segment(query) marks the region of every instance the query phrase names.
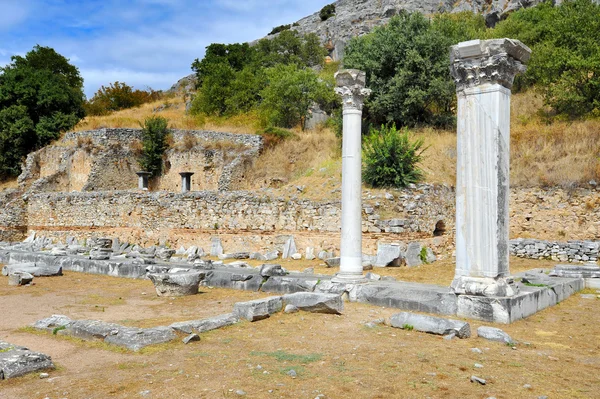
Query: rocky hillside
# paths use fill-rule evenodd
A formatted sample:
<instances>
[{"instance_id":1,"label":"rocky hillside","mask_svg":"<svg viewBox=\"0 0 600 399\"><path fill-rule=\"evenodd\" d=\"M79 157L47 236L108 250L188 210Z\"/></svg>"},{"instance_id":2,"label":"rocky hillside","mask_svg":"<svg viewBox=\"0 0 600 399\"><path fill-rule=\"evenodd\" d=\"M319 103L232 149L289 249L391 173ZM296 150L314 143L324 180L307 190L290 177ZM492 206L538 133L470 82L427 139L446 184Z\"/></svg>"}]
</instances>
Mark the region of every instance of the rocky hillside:
<instances>
[{"instance_id":1,"label":"rocky hillside","mask_svg":"<svg viewBox=\"0 0 600 399\"><path fill-rule=\"evenodd\" d=\"M417 11L428 15L436 13L470 11L483 14L488 25L492 26L512 12L522 7L535 6L544 0L386 0L339 0L334 3L336 12L334 16L322 22L319 11L296 22L299 26L292 27L302 33L316 33L327 47L333 60L339 60L343 58L344 48L350 38L370 32L374 27L386 24L389 19L403 10L412 12ZM556 0L557 4L561 0Z\"/></svg>"}]
</instances>

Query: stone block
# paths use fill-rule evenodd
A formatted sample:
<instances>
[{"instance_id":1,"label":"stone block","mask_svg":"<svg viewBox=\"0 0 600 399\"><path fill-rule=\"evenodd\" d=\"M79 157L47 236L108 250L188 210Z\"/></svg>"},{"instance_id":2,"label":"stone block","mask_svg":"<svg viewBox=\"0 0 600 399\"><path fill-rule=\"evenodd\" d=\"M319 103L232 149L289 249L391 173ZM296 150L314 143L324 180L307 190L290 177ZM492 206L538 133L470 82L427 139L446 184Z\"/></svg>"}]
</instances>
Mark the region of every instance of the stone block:
<instances>
[{"instance_id":1,"label":"stone block","mask_svg":"<svg viewBox=\"0 0 600 399\"><path fill-rule=\"evenodd\" d=\"M163 261L169 261L174 254L175 254L175 250L173 249L161 247L162 248L158 248L155 252L155 256L159 259Z\"/></svg>"},{"instance_id":2,"label":"stone block","mask_svg":"<svg viewBox=\"0 0 600 399\"><path fill-rule=\"evenodd\" d=\"M235 313L230 313L204 319L189 321L179 322L171 324L170 327L177 331L183 332L189 334L193 331L200 333L206 332L232 325L239 321L239 317Z\"/></svg>"},{"instance_id":3,"label":"stone block","mask_svg":"<svg viewBox=\"0 0 600 399\"><path fill-rule=\"evenodd\" d=\"M259 274L264 277L281 276L287 275L288 273L281 265L277 264L264 264L259 267Z\"/></svg>"},{"instance_id":4,"label":"stone block","mask_svg":"<svg viewBox=\"0 0 600 399\"><path fill-rule=\"evenodd\" d=\"M148 278L153 282L158 296L181 296L194 295L198 293L199 283L205 278L206 273L198 271L190 271L192 272L172 273L149 273Z\"/></svg>"},{"instance_id":5,"label":"stone block","mask_svg":"<svg viewBox=\"0 0 600 399\"><path fill-rule=\"evenodd\" d=\"M485 326L480 326L477 330L477 336L489 340L503 343L508 344L513 344L514 340L507 333L502 330L498 328L491 327Z\"/></svg>"},{"instance_id":6,"label":"stone block","mask_svg":"<svg viewBox=\"0 0 600 399\"><path fill-rule=\"evenodd\" d=\"M401 266L404 261L400 244L392 243L393 244L378 243L377 255L376 256L374 262L372 262L373 266L378 267L382 267Z\"/></svg>"},{"instance_id":7,"label":"stone block","mask_svg":"<svg viewBox=\"0 0 600 399\"><path fill-rule=\"evenodd\" d=\"M214 236L211 240L211 245L210 256L217 257L223 254L223 249L222 244L220 238Z\"/></svg>"},{"instance_id":8,"label":"stone block","mask_svg":"<svg viewBox=\"0 0 600 399\"><path fill-rule=\"evenodd\" d=\"M454 315L457 311L457 297L450 288L424 284L401 282L387 281L387 277L382 277L382 281L358 285L356 289L355 298L350 298L359 302L388 307L396 308L405 310L440 314L445 315Z\"/></svg>"},{"instance_id":9,"label":"stone block","mask_svg":"<svg viewBox=\"0 0 600 399\"><path fill-rule=\"evenodd\" d=\"M283 248L282 255L282 259L286 259L291 257L293 254L297 253L297 250L293 236L289 236L285 242Z\"/></svg>"},{"instance_id":10,"label":"stone block","mask_svg":"<svg viewBox=\"0 0 600 399\"><path fill-rule=\"evenodd\" d=\"M319 280L318 278L313 276L309 277L305 276L274 276L269 278L262 286L260 291L266 292L281 293L312 292L315 288Z\"/></svg>"},{"instance_id":11,"label":"stone block","mask_svg":"<svg viewBox=\"0 0 600 399\"><path fill-rule=\"evenodd\" d=\"M252 291L258 291L263 283L263 277L254 270L249 270L246 272L239 270L235 272L233 271L221 269L216 269L207 272L206 278L204 284L208 286L238 289ZM239 275L250 276L245 280L234 280L234 275Z\"/></svg>"},{"instance_id":12,"label":"stone block","mask_svg":"<svg viewBox=\"0 0 600 399\"><path fill-rule=\"evenodd\" d=\"M112 334L116 334L123 326L96 320L75 320L67 326L67 334L76 337L89 340L92 339L103 339Z\"/></svg>"},{"instance_id":13,"label":"stone block","mask_svg":"<svg viewBox=\"0 0 600 399\"><path fill-rule=\"evenodd\" d=\"M41 353L31 351L24 347L13 345L0 340L0 380L13 378L48 369L53 369L54 365L50 357Z\"/></svg>"},{"instance_id":14,"label":"stone block","mask_svg":"<svg viewBox=\"0 0 600 399\"><path fill-rule=\"evenodd\" d=\"M138 328L123 327L115 334L107 335L105 342L126 348L133 351L138 351L147 346L169 342L177 338L177 337L173 330L169 327L159 327L144 329Z\"/></svg>"},{"instance_id":15,"label":"stone block","mask_svg":"<svg viewBox=\"0 0 600 399\"><path fill-rule=\"evenodd\" d=\"M331 268L332 267L338 267L340 266L341 258L339 257L333 257L335 258L331 258L325 259L325 264L326 262L327 267Z\"/></svg>"},{"instance_id":16,"label":"stone block","mask_svg":"<svg viewBox=\"0 0 600 399\"><path fill-rule=\"evenodd\" d=\"M8 277L8 285L11 286L21 286L28 285L32 284L34 277L34 276L29 273L25 272L11 272Z\"/></svg>"},{"instance_id":17,"label":"stone block","mask_svg":"<svg viewBox=\"0 0 600 399\"><path fill-rule=\"evenodd\" d=\"M312 260L316 259L316 257L314 253L314 248L312 247L307 247L306 250L305 255L305 259L308 260Z\"/></svg>"},{"instance_id":18,"label":"stone block","mask_svg":"<svg viewBox=\"0 0 600 399\"><path fill-rule=\"evenodd\" d=\"M58 266L48 265L40 263L22 263L18 264L13 264L5 265L2 269L2 273L5 277L13 273L19 272L31 274L35 277L62 276L62 267Z\"/></svg>"},{"instance_id":19,"label":"stone block","mask_svg":"<svg viewBox=\"0 0 600 399\"><path fill-rule=\"evenodd\" d=\"M244 302L235 303L233 313L239 317L247 320L251 322L267 318L272 314L276 313L282 310L282 300L280 296L273 297L270 297Z\"/></svg>"},{"instance_id":20,"label":"stone block","mask_svg":"<svg viewBox=\"0 0 600 399\"><path fill-rule=\"evenodd\" d=\"M313 313L341 314L344 308L342 297L340 295L332 294L316 293L299 292L291 294L287 294L282 297L283 301L286 305L290 304L296 306L299 310L306 311Z\"/></svg>"},{"instance_id":21,"label":"stone block","mask_svg":"<svg viewBox=\"0 0 600 399\"><path fill-rule=\"evenodd\" d=\"M406 266L411 267L419 266L423 264L421 257L421 252L423 248L420 242L413 242L409 244L406 253Z\"/></svg>"},{"instance_id":22,"label":"stone block","mask_svg":"<svg viewBox=\"0 0 600 399\"><path fill-rule=\"evenodd\" d=\"M391 316L390 321L392 327L401 328L410 328L419 331L439 335L448 335L453 334L462 339L470 337L471 333L469 323L457 320L436 317L412 313L402 312Z\"/></svg>"}]
</instances>

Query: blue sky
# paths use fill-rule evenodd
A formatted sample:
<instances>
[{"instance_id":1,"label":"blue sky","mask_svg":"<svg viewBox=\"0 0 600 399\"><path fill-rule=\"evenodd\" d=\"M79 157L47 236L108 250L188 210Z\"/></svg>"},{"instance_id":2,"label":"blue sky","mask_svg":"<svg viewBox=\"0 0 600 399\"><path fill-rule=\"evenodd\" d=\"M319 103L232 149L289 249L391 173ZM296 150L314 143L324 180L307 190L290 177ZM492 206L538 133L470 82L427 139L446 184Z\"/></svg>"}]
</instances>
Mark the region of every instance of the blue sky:
<instances>
[{"instance_id":1,"label":"blue sky","mask_svg":"<svg viewBox=\"0 0 600 399\"><path fill-rule=\"evenodd\" d=\"M139 88L167 89L180 78L191 73L190 66L194 59L203 57L205 47L212 43L229 43L251 41L264 36L275 26L294 22L303 17L318 11L333 0L94 0L0 0L0 67L9 63L11 55L23 55L36 44L52 47L78 67L84 79L85 91L89 99L102 86L118 80Z\"/></svg>"}]
</instances>

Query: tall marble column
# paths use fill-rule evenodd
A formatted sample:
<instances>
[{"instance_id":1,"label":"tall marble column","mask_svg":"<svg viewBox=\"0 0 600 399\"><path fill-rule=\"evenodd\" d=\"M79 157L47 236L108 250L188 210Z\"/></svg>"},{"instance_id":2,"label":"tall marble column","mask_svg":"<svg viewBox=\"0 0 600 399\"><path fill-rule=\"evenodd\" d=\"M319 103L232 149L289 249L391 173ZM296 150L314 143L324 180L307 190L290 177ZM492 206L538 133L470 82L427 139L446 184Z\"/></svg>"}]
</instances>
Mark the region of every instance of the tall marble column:
<instances>
[{"instance_id":1,"label":"tall marble column","mask_svg":"<svg viewBox=\"0 0 600 399\"><path fill-rule=\"evenodd\" d=\"M362 192L361 173L362 167L361 156L362 152L361 141L362 110L364 99L371 91L365 88L366 77L363 71L349 69L340 71L335 76L337 86L335 90L343 99L342 175L342 203L340 271L333 281L353 283L364 280L362 262Z\"/></svg>"},{"instance_id":2,"label":"tall marble column","mask_svg":"<svg viewBox=\"0 0 600 399\"><path fill-rule=\"evenodd\" d=\"M457 294L485 296L511 296L516 293L512 284L505 278L509 276L509 215L508 211L509 197L510 106L511 92L514 77L526 69L524 65L529 59L531 50L519 41L507 39L464 41L451 49L451 72L456 84L458 101L456 211L456 271L452 287Z\"/></svg>"}]
</instances>

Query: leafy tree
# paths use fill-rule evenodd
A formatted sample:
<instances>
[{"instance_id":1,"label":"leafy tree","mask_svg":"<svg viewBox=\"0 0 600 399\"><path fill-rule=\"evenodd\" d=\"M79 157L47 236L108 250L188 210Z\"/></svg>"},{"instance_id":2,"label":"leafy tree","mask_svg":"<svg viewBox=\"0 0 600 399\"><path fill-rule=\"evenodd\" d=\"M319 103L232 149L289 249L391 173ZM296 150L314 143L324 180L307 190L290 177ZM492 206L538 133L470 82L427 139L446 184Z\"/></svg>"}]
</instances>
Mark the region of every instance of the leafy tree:
<instances>
[{"instance_id":1,"label":"leafy tree","mask_svg":"<svg viewBox=\"0 0 600 399\"><path fill-rule=\"evenodd\" d=\"M266 86L266 76L263 68L256 69L250 66L235 74L230 86L229 94L225 101L225 106L227 114L236 114L249 111L257 106L260 102L260 91Z\"/></svg>"},{"instance_id":2,"label":"leafy tree","mask_svg":"<svg viewBox=\"0 0 600 399\"><path fill-rule=\"evenodd\" d=\"M317 35L313 33L305 35L300 35L296 30L287 30L282 32L276 37L272 39L262 39L256 44L257 58L257 62L260 67L272 67L278 64L294 64L305 67L311 67L324 64L324 58L327 54L326 49L321 45Z\"/></svg>"},{"instance_id":3,"label":"leafy tree","mask_svg":"<svg viewBox=\"0 0 600 399\"><path fill-rule=\"evenodd\" d=\"M215 64L226 64L234 71L240 71L246 66L251 63L255 56L255 47L250 47L248 43L221 44L217 43L213 43L206 47L205 57L201 60L197 59L192 63L192 69L196 72L197 80L197 88L201 87L206 77L211 75Z\"/></svg>"},{"instance_id":4,"label":"leafy tree","mask_svg":"<svg viewBox=\"0 0 600 399\"><path fill-rule=\"evenodd\" d=\"M146 91L137 89L135 90L127 84L116 81L115 83L111 83L108 87L102 86L89 101L85 102L85 107L87 115L105 115L115 111L135 107L150 102L155 101L161 98L161 92L155 91L150 88Z\"/></svg>"},{"instance_id":5,"label":"leafy tree","mask_svg":"<svg viewBox=\"0 0 600 399\"><path fill-rule=\"evenodd\" d=\"M310 105L323 99L323 93L327 91L326 83L318 80L316 73L309 69L300 69L295 64L287 65L281 64L266 70L268 84L260 93L262 98L261 113L267 124L288 128L295 126L299 123L303 125Z\"/></svg>"},{"instance_id":6,"label":"leafy tree","mask_svg":"<svg viewBox=\"0 0 600 399\"><path fill-rule=\"evenodd\" d=\"M10 65L0 68L0 178L19 175L21 161L30 151L35 150L58 138L61 133L74 127L85 114L84 107L83 81L77 68L69 63L67 59L50 48L37 45L24 56L12 56Z\"/></svg>"},{"instance_id":7,"label":"leafy tree","mask_svg":"<svg viewBox=\"0 0 600 399\"><path fill-rule=\"evenodd\" d=\"M388 25L375 29L371 34L352 39L347 46L344 62L346 68L354 68L364 70L367 75L367 85L374 91L366 103L366 113L371 123L379 125L393 122L401 126L429 125L444 126L453 124L452 107L455 101L455 88L449 73L449 39L443 37L436 31L432 29L430 21L419 13L403 13L391 19Z\"/></svg>"},{"instance_id":8,"label":"leafy tree","mask_svg":"<svg viewBox=\"0 0 600 399\"><path fill-rule=\"evenodd\" d=\"M589 115L600 116L600 6L589 0L567 0L558 7L554 7L550 1L533 8L523 9L514 13L506 20L498 24L489 36L496 37L509 37L518 39L532 48L532 56L525 76L516 79L515 89L519 90L536 84L543 93L545 103L554 109L556 113L572 117L579 117Z\"/></svg>"},{"instance_id":9,"label":"leafy tree","mask_svg":"<svg viewBox=\"0 0 600 399\"><path fill-rule=\"evenodd\" d=\"M168 126L168 120L163 117L154 115L146 118L142 127L142 156L139 163L142 170L152 173L153 178L162 174L164 152L168 149L168 137L170 133Z\"/></svg>"},{"instance_id":10,"label":"leafy tree","mask_svg":"<svg viewBox=\"0 0 600 399\"><path fill-rule=\"evenodd\" d=\"M236 75L234 68L228 63L223 61L221 62L216 62L211 65L211 73L204 76L203 83L194 100L193 107L194 112L199 112L207 114L222 115L226 113L227 109L226 100L232 95L232 84Z\"/></svg>"},{"instance_id":11,"label":"leafy tree","mask_svg":"<svg viewBox=\"0 0 600 399\"><path fill-rule=\"evenodd\" d=\"M449 45L454 45L463 41L485 38L487 30L485 22L485 18L481 15L467 11L458 13L443 13L434 15L432 22L431 28L446 40Z\"/></svg>"},{"instance_id":12,"label":"leafy tree","mask_svg":"<svg viewBox=\"0 0 600 399\"><path fill-rule=\"evenodd\" d=\"M423 158L422 154L426 150L422 139L411 140L408 130L398 131L393 124L391 127L382 126L380 130L372 130L370 135L365 138L363 145L363 156L364 160L363 177L365 183L373 187L389 187L402 188L422 180L424 176L422 171L417 165Z\"/></svg>"}]
</instances>

